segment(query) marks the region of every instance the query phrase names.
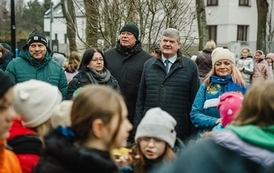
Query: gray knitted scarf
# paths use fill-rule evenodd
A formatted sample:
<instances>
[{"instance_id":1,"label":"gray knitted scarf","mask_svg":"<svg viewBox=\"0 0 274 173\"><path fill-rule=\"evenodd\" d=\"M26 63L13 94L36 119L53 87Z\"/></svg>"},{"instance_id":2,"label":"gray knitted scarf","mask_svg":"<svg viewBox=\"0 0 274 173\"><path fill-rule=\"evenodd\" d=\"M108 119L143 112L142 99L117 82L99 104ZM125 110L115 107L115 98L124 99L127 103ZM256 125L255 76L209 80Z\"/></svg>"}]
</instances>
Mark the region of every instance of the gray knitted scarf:
<instances>
[{"instance_id":1,"label":"gray knitted scarf","mask_svg":"<svg viewBox=\"0 0 274 173\"><path fill-rule=\"evenodd\" d=\"M93 68L88 68L87 72L86 73L87 76L91 83L96 84L103 84L107 83L110 79L111 75L110 71L104 67L101 73L96 72Z\"/></svg>"}]
</instances>

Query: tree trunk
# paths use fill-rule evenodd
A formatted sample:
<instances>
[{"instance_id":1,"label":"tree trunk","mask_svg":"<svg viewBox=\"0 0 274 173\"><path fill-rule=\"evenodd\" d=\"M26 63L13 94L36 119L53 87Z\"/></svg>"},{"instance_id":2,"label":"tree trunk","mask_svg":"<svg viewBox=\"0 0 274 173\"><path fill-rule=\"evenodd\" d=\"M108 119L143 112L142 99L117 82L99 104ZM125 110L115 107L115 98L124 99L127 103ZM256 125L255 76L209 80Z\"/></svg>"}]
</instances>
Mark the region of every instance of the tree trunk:
<instances>
[{"instance_id":1,"label":"tree trunk","mask_svg":"<svg viewBox=\"0 0 274 173\"><path fill-rule=\"evenodd\" d=\"M99 19L98 10L98 4L97 0L84 0L85 9L86 13L86 47L98 47L97 43L98 37L98 17Z\"/></svg>"},{"instance_id":2,"label":"tree trunk","mask_svg":"<svg viewBox=\"0 0 274 173\"><path fill-rule=\"evenodd\" d=\"M266 52L266 32L267 16L269 4L268 4L267 0L256 0L257 4L258 21L257 24L257 40L256 49L259 50L263 50L261 51Z\"/></svg>"},{"instance_id":3,"label":"tree trunk","mask_svg":"<svg viewBox=\"0 0 274 173\"><path fill-rule=\"evenodd\" d=\"M70 52L75 51L77 51L76 40L76 27L75 20L76 22L75 8L72 0L61 0L62 11L63 15L64 16L66 20L67 32L67 37L69 41L69 46ZM69 12L67 11L69 8Z\"/></svg>"},{"instance_id":4,"label":"tree trunk","mask_svg":"<svg viewBox=\"0 0 274 173\"><path fill-rule=\"evenodd\" d=\"M204 0L196 0L196 6L197 20L198 26L199 42L199 50L203 50L203 48L206 43L209 39L209 35L206 20L206 14L205 9ZM215 40L214 40L215 42L217 41Z\"/></svg>"}]
</instances>

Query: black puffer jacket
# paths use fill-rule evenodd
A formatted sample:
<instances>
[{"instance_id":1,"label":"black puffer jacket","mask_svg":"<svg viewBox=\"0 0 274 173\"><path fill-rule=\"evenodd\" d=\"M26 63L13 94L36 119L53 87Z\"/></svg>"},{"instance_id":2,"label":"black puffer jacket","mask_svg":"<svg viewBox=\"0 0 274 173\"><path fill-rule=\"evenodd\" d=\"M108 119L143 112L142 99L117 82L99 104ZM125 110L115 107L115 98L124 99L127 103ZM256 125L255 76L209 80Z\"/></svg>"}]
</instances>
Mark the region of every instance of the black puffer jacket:
<instances>
[{"instance_id":1,"label":"black puffer jacket","mask_svg":"<svg viewBox=\"0 0 274 173\"><path fill-rule=\"evenodd\" d=\"M34 169L33 173L118 173L119 170L116 164L111 160L110 153L94 149L84 148L77 148L73 146L71 142L69 142L67 138L60 134L57 130L52 130L45 138L45 147L39 161L37 165Z\"/></svg>"},{"instance_id":2,"label":"black puffer jacket","mask_svg":"<svg viewBox=\"0 0 274 173\"><path fill-rule=\"evenodd\" d=\"M79 73L74 76L74 77L70 82L68 86L66 99L71 100L69 99L73 99L72 98L74 91L81 87L83 87L88 84L93 84L89 79L85 73L85 72L80 71ZM111 76L107 83L104 84L108 86L109 86L114 89L118 91L120 91L120 88L117 80L112 76Z\"/></svg>"},{"instance_id":3,"label":"black puffer jacket","mask_svg":"<svg viewBox=\"0 0 274 173\"><path fill-rule=\"evenodd\" d=\"M107 61L107 67L111 73L118 82L121 90L121 92L125 99L127 105L128 111L128 117L131 123L133 123L133 118L135 113L135 109L138 90L139 85L141 78L144 63L153 56L150 55L142 49L141 42L137 41L135 46L130 49L123 48L118 40L116 48L110 50L105 53L106 63Z\"/></svg>"},{"instance_id":4,"label":"black puffer jacket","mask_svg":"<svg viewBox=\"0 0 274 173\"><path fill-rule=\"evenodd\" d=\"M212 58L211 56L212 50L206 50L206 49L201 52L201 53L197 55L196 61L195 61L198 67L199 73L199 77L203 77L204 78L209 72L212 68Z\"/></svg>"},{"instance_id":5,"label":"black puffer jacket","mask_svg":"<svg viewBox=\"0 0 274 173\"><path fill-rule=\"evenodd\" d=\"M188 137L195 131L190 119L189 113L197 91L198 91L200 85L200 81L198 77L198 72L196 64L190 59L184 57L178 56L177 60L173 63L170 69L170 72L166 76L164 65L160 58L156 58L148 60L144 66L144 69L141 82L140 84L136 106L136 111L134 123L134 127L136 128L140 122L147 110L155 107L159 107L166 111L174 117L177 122L177 126L175 128L177 135L180 139L184 140Z\"/></svg>"}]
</instances>

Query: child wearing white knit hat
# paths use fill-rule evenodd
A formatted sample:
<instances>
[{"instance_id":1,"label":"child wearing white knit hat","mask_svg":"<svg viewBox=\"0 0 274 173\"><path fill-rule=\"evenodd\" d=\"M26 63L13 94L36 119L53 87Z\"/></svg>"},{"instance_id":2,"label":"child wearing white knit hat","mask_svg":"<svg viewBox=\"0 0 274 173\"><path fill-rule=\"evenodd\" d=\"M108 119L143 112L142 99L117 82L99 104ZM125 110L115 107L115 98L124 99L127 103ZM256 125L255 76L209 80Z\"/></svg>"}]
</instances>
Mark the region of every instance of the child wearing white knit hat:
<instances>
[{"instance_id":1,"label":"child wearing white knit hat","mask_svg":"<svg viewBox=\"0 0 274 173\"><path fill-rule=\"evenodd\" d=\"M61 102L62 98L61 94L57 87L45 82L32 79L28 81L22 83L18 83L14 88L14 100L13 104L15 111L21 116L23 126L30 128L36 128L47 122L50 118L52 114L52 111L55 106Z\"/></svg>"},{"instance_id":2,"label":"child wearing white knit hat","mask_svg":"<svg viewBox=\"0 0 274 173\"><path fill-rule=\"evenodd\" d=\"M170 161L176 158L176 152L180 151L184 146L182 142L178 139L176 139L176 134L175 127L177 123L176 121L170 114L158 107L156 108L152 108L147 111L144 117L141 121L137 128L135 139L136 145L132 149L133 153L130 155L125 155L120 157L117 161L118 165L128 167L121 167L122 172L128 171L130 165L135 166L132 168L133 172L147 172L152 169L157 165ZM131 156L134 152L135 156ZM137 157L139 159L133 159Z\"/></svg>"},{"instance_id":3,"label":"child wearing white knit hat","mask_svg":"<svg viewBox=\"0 0 274 173\"><path fill-rule=\"evenodd\" d=\"M49 121L52 115L52 111L55 106L61 102L62 96L58 88L57 87L45 82L31 79L31 80L16 84L13 91L14 98L13 103L14 110L18 114L20 118L13 121L13 124L10 131L10 136L8 140L8 144L12 147L16 154L19 159L23 172L32 172L33 167L36 165L40 157L40 154L43 144L42 138L48 131L50 127Z\"/></svg>"}]
</instances>

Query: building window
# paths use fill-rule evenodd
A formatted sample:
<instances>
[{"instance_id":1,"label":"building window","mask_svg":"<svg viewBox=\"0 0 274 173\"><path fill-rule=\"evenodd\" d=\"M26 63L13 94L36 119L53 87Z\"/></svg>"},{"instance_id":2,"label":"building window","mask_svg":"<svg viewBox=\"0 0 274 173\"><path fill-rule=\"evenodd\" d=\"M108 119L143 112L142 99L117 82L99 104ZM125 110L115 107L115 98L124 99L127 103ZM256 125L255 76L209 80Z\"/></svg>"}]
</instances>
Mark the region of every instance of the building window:
<instances>
[{"instance_id":1,"label":"building window","mask_svg":"<svg viewBox=\"0 0 274 173\"><path fill-rule=\"evenodd\" d=\"M239 6L250 6L250 1L248 0L239 0Z\"/></svg>"},{"instance_id":2,"label":"building window","mask_svg":"<svg viewBox=\"0 0 274 173\"><path fill-rule=\"evenodd\" d=\"M237 32L237 41L247 41L247 37L248 27L247 25L238 25Z\"/></svg>"},{"instance_id":3,"label":"building window","mask_svg":"<svg viewBox=\"0 0 274 173\"><path fill-rule=\"evenodd\" d=\"M217 6L218 4L218 0L207 0L207 6Z\"/></svg>"},{"instance_id":4,"label":"building window","mask_svg":"<svg viewBox=\"0 0 274 173\"><path fill-rule=\"evenodd\" d=\"M58 34L55 34L55 40L58 40Z\"/></svg>"},{"instance_id":5,"label":"building window","mask_svg":"<svg viewBox=\"0 0 274 173\"><path fill-rule=\"evenodd\" d=\"M210 40L216 41L215 42L217 45L217 25L208 25L209 39Z\"/></svg>"},{"instance_id":6,"label":"building window","mask_svg":"<svg viewBox=\"0 0 274 173\"><path fill-rule=\"evenodd\" d=\"M64 43L67 43L67 34L64 34Z\"/></svg>"}]
</instances>

